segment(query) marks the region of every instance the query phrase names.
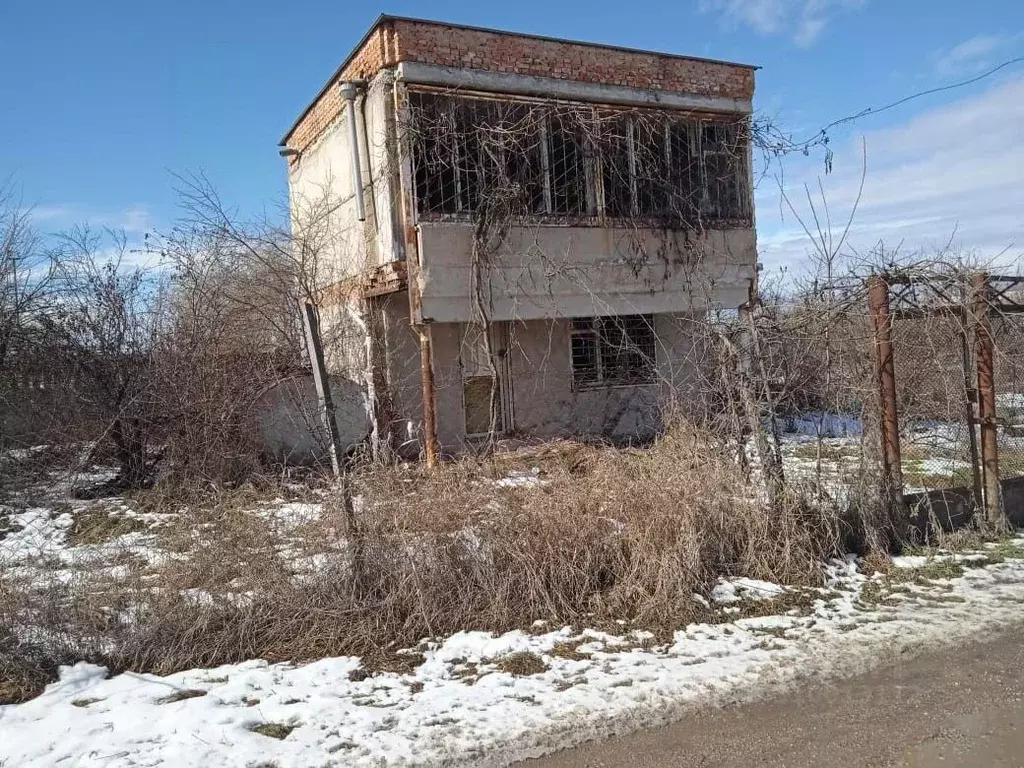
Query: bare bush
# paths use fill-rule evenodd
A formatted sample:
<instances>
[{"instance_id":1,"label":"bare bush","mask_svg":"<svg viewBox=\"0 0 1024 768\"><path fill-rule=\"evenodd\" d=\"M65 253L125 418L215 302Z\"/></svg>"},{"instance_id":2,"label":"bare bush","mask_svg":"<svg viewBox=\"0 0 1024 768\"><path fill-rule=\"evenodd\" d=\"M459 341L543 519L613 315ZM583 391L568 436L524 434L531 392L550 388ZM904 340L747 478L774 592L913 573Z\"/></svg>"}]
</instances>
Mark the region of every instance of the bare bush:
<instances>
[{"instance_id":1,"label":"bare bush","mask_svg":"<svg viewBox=\"0 0 1024 768\"><path fill-rule=\"evenodd\" d=\"M466 629L501 630L529 626L536 620L610 626L623 619L637 627L672 628L706 614L694 593L708 595L719 575L744 575L791 584L821 585L823 560L847 550L852 532L865 530L860 511L822 505L795 490L772 512L758 501L722 444L681 423L650 448L625 450L563 442L522 454L500 454L484 461L468 458L426 473L418 464L402 469L366 468L356 480L363 499L360 529L344 540L341 501L329 497L316 529L306 532L317 565L306 571L281 555L282 536L253 493L227 495L214 505L181 514L177 524L163 535L170 553L164 566L148 566L124 557L121 569L77 583L63 578L0 602L0 628L16 637L21 626L36 627L19 645L23 682L19 690L29 690L40 670L71 656L101 661L113 668L163 672L250 659L289 660L355 653L372 659L427 638ZM501 484L510 471L538 465L534 484Z\"/></svg>"}]
</instances>

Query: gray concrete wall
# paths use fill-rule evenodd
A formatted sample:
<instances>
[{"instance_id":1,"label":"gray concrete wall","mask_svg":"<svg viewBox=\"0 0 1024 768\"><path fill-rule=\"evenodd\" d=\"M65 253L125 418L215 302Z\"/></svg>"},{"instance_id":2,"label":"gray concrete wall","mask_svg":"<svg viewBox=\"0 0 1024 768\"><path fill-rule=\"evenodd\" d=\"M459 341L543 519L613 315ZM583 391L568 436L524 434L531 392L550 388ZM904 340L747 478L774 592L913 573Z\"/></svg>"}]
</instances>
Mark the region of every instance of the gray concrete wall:
<instances>
[{"instance_id":1,"label":"gray concrete wall","mask_svg":"<svg viewBox=\"0 0 1024 768\"><path fill-rule=\"evenodd\" d=\"M400 257L402 238L397 199L398 177L397 146L393 140L394 132L392 71L386 69L371 81L355 102L366 220L360 223L357 218L347 107L299 157L289 170L290 205L293 231L312 254L309 267L316 270L318 282L324 287L363 270Z\"/></svg>"},{"instance_id":2,"label":"gray concrete wall","mask_svg":"<svg viewBox=\"0 0 1024 768\"><path fill-rule=\"evenodd\" d=\"M328 460L329 439L320 414L318 397L311 376L299 376L278 383L263 394L257 406L259 427L266 454L272 459L293 465L306 465ZM364 406L362 388L358 382L332 376L331 389L342 447L347 451L366 437L369 427Z\"/></svg>"},{"instance_id":3,"label":"gray concrete wall","mask_svg":"<svg viewBox=\"0 0 1024 768\"><path fill-rule=\"evenodd\" d=\"M511 324L509 358L515 432L532 436L594 435L619 439L648 438L661 429L663 409L678 401L685 410L690 388L694 383L695 347L690 315L656 315L655 327L658 338L656 377L654 384L573 390L570 350L570 319L524 321ZM439 323L429 326L433 347L438 442L446 453L457 453L466 447L462 357L465 325L452 323ZM418 437L422 418L422 393L417 338L408 323L408 307L400 298L394 296L387 306L388 377L400 431L411 439Z\"/></svg>"},{"instance_id":4,"label":"gray concrete wall","mask_svg":"<svg viewBox=\"0 0 1024 768\"><path fill-rule=\"evenodd\" d=\"M419 341L410 323L408 293L402 292L383 297L381 308L383 318L386 376L394 410L394 422L392 430L397 442L396 448L404 455L414 455L419 452L422 418L422 393Z\"/></svg>"},{"instance_id":5,"label":"gray concrete wall","mask_svg":"<svg viewBox=\"0 0 1024 768\"><path fill-rule=\"evenodd\" d=\"M709 307L735 308L747 300L749 284L756 272L756 243L753 228L709 231L700 236L677 232L609 227L513 226L481 272L486 284L483 294L492 320L530 320L543 318L701 311ZM466 322L473 316L471 286L472 225L425 222L418 224L420 263L418 286L422 294L422 316L429 322Z\"/></svg>"}]
</instances>

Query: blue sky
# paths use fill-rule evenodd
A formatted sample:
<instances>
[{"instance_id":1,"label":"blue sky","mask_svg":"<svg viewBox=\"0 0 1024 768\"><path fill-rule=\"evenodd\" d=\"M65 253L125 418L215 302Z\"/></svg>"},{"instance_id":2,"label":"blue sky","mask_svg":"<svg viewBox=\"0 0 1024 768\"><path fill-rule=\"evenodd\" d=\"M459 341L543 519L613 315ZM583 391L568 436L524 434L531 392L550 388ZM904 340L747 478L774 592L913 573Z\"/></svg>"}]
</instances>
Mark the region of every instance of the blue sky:
<instances>
[{"instance_id":1,"label":"blue sky","mask_svg":"<svg viewBox=\"0 0 1024 768\"><path fill-rule=\"evenodd\" d=\"M1024 54L1024 4L1016 0L899 0L696 0L692 2L544 3L394 2L385 7L339 2L192 1L153 3L8 0L4 9L0 61L6 86L0 104L0 179L12 177L35 210L38 225L47 232L85 221L125 228L131 236L170 226L176 214L172 173L203 171L242 215L275 209L285 196L285 165L275 152L278 139L381 11L759 64L756 106L799 135L839 117L976 74L996 63ZM1024 249L1024 66L1017 65L968 88L930 96L839 130L834 136L835 172L824 181L835 219L848 209L859 183L861 141L866 142L868 175L852 243L862 249L878 238L912 247L954 240L965 249L993 254L1009 246L1014 257ZM768 179L758 191L758 224L764 260L771 266L796 261L808 247L793 216L780 203L778 184ZM821 157L789 158L782 167L796 199L821 172Z\"/></svg>"}]
</instances>

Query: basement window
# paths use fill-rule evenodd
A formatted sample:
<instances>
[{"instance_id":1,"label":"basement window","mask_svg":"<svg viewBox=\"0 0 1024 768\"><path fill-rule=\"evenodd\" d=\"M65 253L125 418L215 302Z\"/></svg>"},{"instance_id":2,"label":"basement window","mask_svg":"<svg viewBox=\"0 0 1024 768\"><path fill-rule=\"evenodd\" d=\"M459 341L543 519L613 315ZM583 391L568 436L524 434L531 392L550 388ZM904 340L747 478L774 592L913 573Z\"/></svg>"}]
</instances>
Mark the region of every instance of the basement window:
<instances>
[{"instance_id":1,"label":"basement window","mask_svg":"<svg viewBox=\"0 0 1024 768\"><path fill-rule=\"evenodd\" d=\"M656 340L652 315L631 315L596 318L578 318L573 320L570 337L572 373L574 390L605 386L646 384L654 382L655 372Z\"/></svg>"}]
</instances>

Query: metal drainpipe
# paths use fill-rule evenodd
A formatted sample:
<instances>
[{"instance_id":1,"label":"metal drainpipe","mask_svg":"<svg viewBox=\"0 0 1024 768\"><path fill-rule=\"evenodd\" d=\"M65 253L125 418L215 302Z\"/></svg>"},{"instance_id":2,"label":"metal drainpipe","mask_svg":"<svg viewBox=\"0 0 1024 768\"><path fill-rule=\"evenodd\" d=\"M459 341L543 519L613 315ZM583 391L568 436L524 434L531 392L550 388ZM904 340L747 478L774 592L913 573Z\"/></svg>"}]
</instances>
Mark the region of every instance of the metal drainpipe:
<instances>
[{"instance_id":1,"label":"metal drainpipe","mask_svg":"<svg viewBox=\"0 0 1024 768\"><path fill-rule=\"evenodd\" d=\"M357 217L359 221L365 221L365 210L363 192L360 151L355 110L355 101L358 89L357 84L350 82L341 82L340 87L340 94L346 102L346 108L350 138L351 160L355 198L357 211Z\"/></svg>"}]
</instances>

